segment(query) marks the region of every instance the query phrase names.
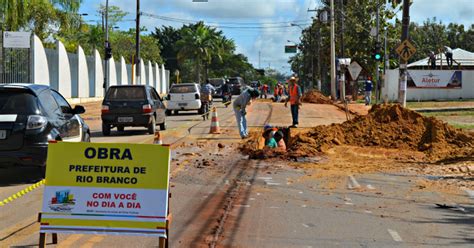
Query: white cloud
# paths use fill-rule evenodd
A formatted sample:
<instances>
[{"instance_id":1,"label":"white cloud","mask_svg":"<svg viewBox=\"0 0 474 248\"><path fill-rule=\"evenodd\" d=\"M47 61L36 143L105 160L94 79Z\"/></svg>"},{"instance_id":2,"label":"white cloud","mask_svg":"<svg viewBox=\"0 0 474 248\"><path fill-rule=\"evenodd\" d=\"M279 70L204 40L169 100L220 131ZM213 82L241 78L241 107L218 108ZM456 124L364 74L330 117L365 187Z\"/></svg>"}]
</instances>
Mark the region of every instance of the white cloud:
<instances>
[{"instance_id":1,"label":"white cloud","mask_svg":"<svg viewBox=\"0 0 474 248\"><path fill-rule=\"evenodd\" d=\"M410 15L411 21L421 24L429 18L436 17L437 21L441 20L446 25L452 22L454 23L463 24L467 26L474 24L474 1L470 0L439 0L435 1L431 0L417 0L413 2L410 8ZM400 19L402 15L402 10L398 15Z\"/></svg>"}]
</instances>

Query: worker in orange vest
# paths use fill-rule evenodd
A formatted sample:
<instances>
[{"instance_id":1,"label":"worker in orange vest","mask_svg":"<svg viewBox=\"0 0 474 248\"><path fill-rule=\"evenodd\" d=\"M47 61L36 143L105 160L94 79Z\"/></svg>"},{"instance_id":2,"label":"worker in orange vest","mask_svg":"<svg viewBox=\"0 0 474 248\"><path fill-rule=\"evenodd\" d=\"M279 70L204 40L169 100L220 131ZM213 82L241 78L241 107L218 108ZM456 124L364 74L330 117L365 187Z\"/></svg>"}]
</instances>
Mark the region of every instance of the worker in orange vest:
<instances>
[{"instance_id":1,"label":"worker in orange vest","mask_svg":"<svg viewBox=\"0 0 474 248\"><path fill-rule=\"evenodd\" d=\"M298 127L298 112L301 105L301 101L302 93L301 88L297 85L297 81L295 77L291 77L289 80L289 85L288 89L289 93L289 97L287 98L285 103L285 107L287 107L288 100L290 103L291 112L292 116L292 120L293 124L289 127L294 127L294 128Z\"/></svg>"}]
</instances>

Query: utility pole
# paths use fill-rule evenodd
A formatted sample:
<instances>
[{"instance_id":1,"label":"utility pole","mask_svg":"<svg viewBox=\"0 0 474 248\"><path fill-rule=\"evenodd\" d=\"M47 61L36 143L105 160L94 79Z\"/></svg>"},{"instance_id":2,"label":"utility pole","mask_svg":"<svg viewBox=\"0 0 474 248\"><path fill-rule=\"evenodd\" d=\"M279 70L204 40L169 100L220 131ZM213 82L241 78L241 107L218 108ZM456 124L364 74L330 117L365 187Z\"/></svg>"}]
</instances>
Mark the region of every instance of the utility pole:
<instances>
[{"instance_id":1,"label":"utility pole","mask_svg":"<svg viewBox=\"0 0 474 248\"><path fill-rule=\"evenodd\" d=\"M136 68L136 84L141 84L141 79L140 81L141 76L140 55L140 14L141 16L140 9L140 0L137 0L136 5L137 10L136 11L136 54L135 58Z\"/></svg>"},{"instance_id":2,"label":"utility pole","mask_svg":"<svg viewBox=\"0 0 474 248\"><path fill-rule=\"evenodd\" d=\"M331 16L330 15L331 27L331 32L330 37L331 49L331 97L334 102L336 99L336 78L335 57L335 28L334 7L334 0L330 0Z\"/></svg>"},{"instance_id":3,"label":"utility pole","mask_svg":"<svg viewBox=\"0 0 474 248\"><path fill-rule=\"evenodd\" d=\"M407 77L407 61L403 60L400 56L399 85L399 96L398 101L404 108L406 105L406 99ZM408 39L409 37L409 24L410 20L409 11L409 0L403 0L403 12L402 25L401 42Z\"/></svg>"},{"instance_id":4,"label":"utility pole","mask_svg":"<svg viewBox=\"0 0 474 248\"><path fill-rule=\"evenodd\" d=\"M344 29L344 23L343 4L343 0L340 0L340 23L341 27L340 34L340 59L344 59L344 35L343 37ZM340 95L341 101L345 101L345 66L340 65L340 83L341 81L340 88Z\"/></svg>"},{"instance_id":5,"label":"utility pole","mask_svg":"<svg viewBox=\"0 0 474 248\"><path fill-rule=\"evenodd\" d=\"M109 1L107 0L106 0L105 13L105 41L104 60L104 84L103 82L104 93L103 95L105 96L108 86L108 82L109 66L107 55L109 47L110 49L109 37L108 18L108 5Z\"/></svg>"},{"instance_id":6,"label":"utility pole","mask_svg":"<svg viewBox=\"0 0 474 248\"><path fill-rule=\"evenodd\" d=\"M259 55L258 60L258 68L261 69L261 51L259 51L258 57Z\"/></svg>"},{"instance_id":7,"label":"utility pole","mask_svg":"<svg viewBox=\"0 0 474 248\"><path fill-rule=\"evenodd\" d=\"M380 17L379 19L380 11L379 0L377 0L376 5L376 45L377 47L380 42L380 37L379 33L380 27ZM375 80L377 84L375 97L376 97L375 101L377 104L380 98L380 91L381 87L379 77L379 60L376 60L376 80Z\"/></svg>"}]
</instances>

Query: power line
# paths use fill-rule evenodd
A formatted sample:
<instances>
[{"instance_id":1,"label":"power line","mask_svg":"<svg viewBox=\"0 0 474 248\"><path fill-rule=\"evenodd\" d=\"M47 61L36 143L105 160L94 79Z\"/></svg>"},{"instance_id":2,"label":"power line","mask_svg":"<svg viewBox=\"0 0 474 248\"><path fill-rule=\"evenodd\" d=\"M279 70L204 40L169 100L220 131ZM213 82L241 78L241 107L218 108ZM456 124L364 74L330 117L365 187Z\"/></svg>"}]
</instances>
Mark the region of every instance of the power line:
<instances>
[{"instance_id":1,"label":"power line","mask_svg":"<svg viewBox=\"0 0 474 248\"><path fill-rule=\"evenodd\" d=\"M228 23L225 25L220 25L225 23L217 23L217 25L206 23L206 25L210 26L210 27L226 29L275 29L292 28L291 23L295 23L293 22L277 22L269 24L271 23L262 25L262 23L257 23L261 25L257 26L238 26L236 25L241 25L245 23L236 23L232 24ZM141 12L142 15L161 20L186 24L194 24L199 22L200 21L177 18L156 15L144 12ZM309 23L300 23L300 25L307 25L311 23ZM211 22L209 23L213 23L215 22ZM285 24L287 25L282 25Z\"/></svg>"}]
</instances>

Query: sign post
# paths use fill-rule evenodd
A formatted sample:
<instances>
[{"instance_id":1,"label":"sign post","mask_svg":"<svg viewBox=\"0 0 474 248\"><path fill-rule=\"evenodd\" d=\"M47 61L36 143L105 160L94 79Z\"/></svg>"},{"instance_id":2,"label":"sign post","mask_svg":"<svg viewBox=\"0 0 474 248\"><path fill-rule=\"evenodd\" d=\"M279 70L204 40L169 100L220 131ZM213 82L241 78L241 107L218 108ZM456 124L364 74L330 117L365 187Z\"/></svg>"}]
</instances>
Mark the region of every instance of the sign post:
<instances>
[{"instance_id":1,"label":"sign post","mask_svg":"<svg viewBox=\"0 0 474 248\"><path fill-rule=\"evenodd\" d=\"M3 48L30 48L30 42L31 32L18 32L6 31L4 32L3 33Z\"/></svg>"},{"instance_id":2,"label":"sign post","mask_svg":"<svg viewBox=\"0 0 474 248\"><path fill-rule=\"evenodd\" d=\"M297 51L297 46L295 45L286 45L285 48L285 53L296 53Z\"/></svg>"},{"instance_id":3,"label":"sign post","mask_svg":"<svg viewBox=\"0 0 474 248\"><path fill-rule=\"evenodd\" d=\"M119 235L132 235L158 237L160 241L160 247L164 247L169 235L168 228L171 217L169 213L169 175L170 153L169 147L165 146L138 144L107 144L54 142L49 144L46 172L46 181L43 196L43 203L40 218L40 247L44 247L46 233L53 233L53 242L56 233L73 233Z\"/></svg>"},{"instance_id":4,"label":"sign post","mask_svg":"<svg viewBox=\"0 0 474 248\"><path fill-rule=\"evenodd\" d=\"M362 67L356 61L352 61L352 63L348 66L348 70L351 76L352 82L351 80L352 90L352 100L355 101L357 100L358 85L357 80L361 71L362 71Z\"/></svg>"}]
</instances>

